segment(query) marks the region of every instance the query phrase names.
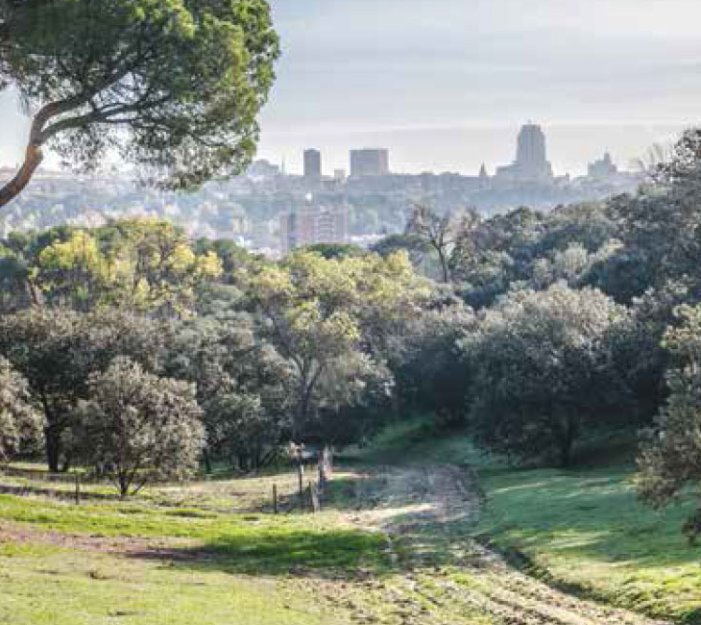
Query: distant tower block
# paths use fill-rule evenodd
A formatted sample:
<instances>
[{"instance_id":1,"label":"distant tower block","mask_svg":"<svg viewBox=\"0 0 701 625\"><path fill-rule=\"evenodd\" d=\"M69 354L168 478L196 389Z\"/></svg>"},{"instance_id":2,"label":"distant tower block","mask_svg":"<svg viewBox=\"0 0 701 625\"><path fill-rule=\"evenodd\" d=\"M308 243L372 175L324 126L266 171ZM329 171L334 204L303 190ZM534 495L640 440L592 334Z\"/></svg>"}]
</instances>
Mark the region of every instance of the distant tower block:
<instances>
[{"instance_id":1,"label":"distant tower block","mask_svg":"<svg viewBox=\"0 0 701 625\"><path fill-rule=\"evenodd\" d=\"M547 160L545 135L539 125L529 123L521 127L517 140L516 159L511 165L497 168L496 178L500 180L523 181L521 182L536 181L544 182L552 180L553 174L551 165Z\"/></svg>"},{"instance_id":2,"label":"distant tower block","mask_svg":"<svg viewBox=\"0 0 701 625\"><path fill-rule=\"evenodd\" d=\"M526 171L541 171L547 166L546 148L546 141L545 136L540 126L532 124L527 124L522 127L518 136L518 141L516 162L520 164Z\"/></svg>"},{"instance_id":3,"label":"distant tower block","mask_svg":"<svg viewBox=\"0 0 701 625\"><path fill-rule=\"evenodd\" d=\"M352 150L350 154L351 172L351 177L381 176L389 174L389 151L386 149L376 149L367 148L358 150Z\"/></svg>"},{"instance_id":4,"label":"distant tower block","mask_svg":"<svg viewBox=\"0 0 701 625\"><path fill-rule=\"evenodd\" d=\"M480 168L479 175L479 182L481 187L486 187L489 183L490 178L486 168L485 164L483 163Z\"/></svg>"},{"instance_id":5,"label":"distant tower block","mask_svg":"<svg viewBox=\"0 0 701 625\"><path fill-rule=\"evenodd\" d=\"M304 177L311 180L320 180L322 176L322 156L320 151L316 149L307 149L304 153Z\"/></svg>"}]
</instances>

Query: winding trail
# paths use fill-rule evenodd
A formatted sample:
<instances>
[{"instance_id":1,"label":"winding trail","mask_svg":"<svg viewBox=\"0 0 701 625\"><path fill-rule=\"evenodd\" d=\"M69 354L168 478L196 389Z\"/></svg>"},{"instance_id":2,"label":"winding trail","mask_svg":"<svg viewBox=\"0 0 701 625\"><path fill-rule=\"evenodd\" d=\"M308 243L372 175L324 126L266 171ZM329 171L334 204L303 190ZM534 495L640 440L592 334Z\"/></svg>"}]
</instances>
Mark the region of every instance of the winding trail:
<instances>
[{"instance_id":1,"label":"winding trail","mask_svg":"<svg viewBox=\"0 0 701 625\"><path fill-rule=\"evenodd\" d=\"M326 625L671 625L636 614L596 603L556 589L513 568L500 555L476 541L470 534L484 503L476 478L469 471L453 464L377 466L338 475L338 483L346 489L341 498L341 511L333 510L321 522L383 533L386 538L386 550L395 565L387 575L377 575L372 570L320 575L313 570L291 571L289 576L268 580L290 596L309 598L310 609L323 609ZM186 565L214 556L197 541L169 538L134 538L68 534L23 523L0 522L0 542L41 543L67 548Z\"/></svg>"},{"instance_id":2,"label":"winding trail","mask_svg":"<svg viewBox=\"0 0 701 625\"><path fill-rule=\"evenodd\" d=\"M429 601L438 601L443 606L450 605L453 613L467 616L465 623L490 623L508 625L665 625L659 621L567 594L514 569L497 554L469 537L468 531L479 515L482 497L474 477L467 471L452 465L429 465L412 467L379 467L357 477L356 492L358 511L349 515L349 521L359 527L384 531L390 545L400 547L393 556L410 571L407 576L408 589ZM403 625L424 625L431 622L425 612L405 615Z\"/></svg>"}]
</instances>

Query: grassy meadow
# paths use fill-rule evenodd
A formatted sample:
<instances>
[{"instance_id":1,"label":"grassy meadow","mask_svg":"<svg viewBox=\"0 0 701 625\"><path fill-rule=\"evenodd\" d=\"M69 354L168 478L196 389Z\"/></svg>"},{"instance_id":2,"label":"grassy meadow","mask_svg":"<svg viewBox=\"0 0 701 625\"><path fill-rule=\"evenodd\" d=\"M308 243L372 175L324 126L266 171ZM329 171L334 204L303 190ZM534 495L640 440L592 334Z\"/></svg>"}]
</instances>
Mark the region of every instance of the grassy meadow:
<instances>
[{"instance_id":1,"label":"grassy meadow","mask_svg":"<svg viewBox=\"0 0 701 625\"><path fill-rule=\"evenodd\" d=\"M139 625L205 623L215 625L235 622L253 625L344 622L299 580L350 575L360 570L382 575L389 567L381 535L340 526L333 511L315 516L293 513L271 514L269 497L273 482L279 485L284 504L294 500L294 476L287 474L262 478L212 481L152 489L128 501L119 501L104 484L84 486L84 501L78 506L71 499L71 485L6 476L0 480L4 487L21 485L27 493L35 486L41 495L0 494L0 622L15 625L88 625L116 623Z\"/></svg>"},{"instance_id":2,"label":"grassy meadow","mask_svg":"<svg viewBox=\"0 0 701 625\"><path fill-rule=\"evenodd\" d=\"M495 546L515 564L557 586L616 605L658 617L671 618L683 623L701 624L701 546L691 547L680 528L695 503L689 499L658 513L643 505L636 498L633 481L634 471L630 441L613 437L581 451L581 465L568 470L510 467L498 459L487 457L476 451L467 434L458 431L446 436L432 436L431 427L418 420L387 431L374 446L359 455L365 463L385 461L423 463L445 462L469 466L474 469L485 496L485 503L478 523L471 531L479 540Z\"/></svg>"},{"instance_id":3,"label":"grassy meadow","mask_svg":"<svg viewBox=\"0 0 701 625\"><path fill-rule=\"evenodd\" d=\"M687 624L701 624L701 547L691 548L679 530L691 502L657 513L638 503L632 484L633 469L624 456L612 455L612 466L601 466L601 460L569 470L516 469L477 453L465 432L441 436L419 421L389 430L369 447L346 454L333 484L325 510L313 516L295 509L296 476L292 473L238 478L222 475L214 479L153 487L123 502L107 484L84 484L80 506L74 503L71 482L51 482L21 466L13 475L0 475L0 623L4 625L149 625L202 623L208 625L258 625L380 623L495 625L499 622L479 613L455 588L477 589L489 596L495 589L483 587L496 580L457 566L451 554L474 538L494 546L517 566L559 588L607 603ZM364 529L352 521L375 502L372 497L358 506L356 490L360 475L383 466L454 464L474 469L485 498L478 520L463 518L438 528L429 524L422 528L432 554L418 568L402 550L413 548L398 539L391 554L383 533ZM272 515L271 492L275 483L281 495L281 514Z\"/></svg>"}]
</instances>

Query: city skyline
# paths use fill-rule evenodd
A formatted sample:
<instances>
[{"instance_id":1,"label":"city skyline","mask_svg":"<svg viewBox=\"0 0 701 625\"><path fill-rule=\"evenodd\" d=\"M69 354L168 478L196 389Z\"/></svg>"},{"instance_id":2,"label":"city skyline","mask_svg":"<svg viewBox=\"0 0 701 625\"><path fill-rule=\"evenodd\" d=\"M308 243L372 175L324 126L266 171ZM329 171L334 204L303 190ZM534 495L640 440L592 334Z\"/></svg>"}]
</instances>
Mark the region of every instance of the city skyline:
<instances>
[{"instance_id":1,"label":"city skyline","mask_svg":"<svg viewBox=\"0 0 701 625\"><path fill-rule=\"evenodd\" d=\"M479 171L470 173L460 172L462 176L494 177L500 180L513 182L535 180L546 182L556 177L549 159L548 142L547 134L541 126L530 121L520 127L515 139L515 158L509 163L498 164L490 171L484 162L480 163ZM340 172L352 176L374 176L406 173L395 171L390 165L390 148L377 147L349 148L347 155L347 168L333 168L333 177L337 179ZM303 166L302 177L312 180L331 177L328 166L324 168L325 156L323 151L315 147L307 147L302 150ZM617 171L627 169L613 159L608 149L604 149L584 165L587 169L576 176L592 176L592 171ZM294 175L298 172L290 172L284 161L279 168L283 173ZM274 162L264 159L259 161L275 166ZM632 168L637 171L641 163L633 163ZM447 172L427 171L421 173L439 174ZM642 154L640 160L645 160Z\"/></svg>"},{"instance_id":2,"label":"city skyline","mask_svg":"<svg viewBox=\"0 0 701 625\"><path fill-rule=\"evenodd\" d=\"M701 4L688 0L618 0L614 2L567 0L535 0L526 14L516 0L433 0L429 3L412 0L309 0L304 3L275 0L271 2L284 53L277 67L278 78L260 120L262 132L258 156L279 164L284 158L290 172L302 172L301 146L315 146L325 153L325 171L348 167L347 150L352 147L383 146L391 149L396 172L451 171L472 175L484 161L490 171L511 159L516 130L530 119L547 129L554 173L585 174L587 164L607 149L623 167L643 155L653 143L668 143L684 128L699 122L701 43L694 27L701 15ZM28 125L11 93L0 94L0 165L13 165L21 159Z\"/></svg>"}]
</instances>

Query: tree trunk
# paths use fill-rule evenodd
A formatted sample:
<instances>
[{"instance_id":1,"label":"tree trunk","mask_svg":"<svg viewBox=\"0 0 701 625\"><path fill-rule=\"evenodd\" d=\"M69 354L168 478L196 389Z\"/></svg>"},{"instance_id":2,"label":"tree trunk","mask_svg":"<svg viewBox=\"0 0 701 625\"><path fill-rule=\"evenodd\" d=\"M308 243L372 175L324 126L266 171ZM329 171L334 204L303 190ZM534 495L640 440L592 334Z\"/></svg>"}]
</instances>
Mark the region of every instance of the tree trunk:
<instances>
[{"instance_id":1,"label":"tree trunk","mask_svg":"<svg viewBox=\"0 0 701 625\"><path fill-rule=\"evenodd\" d=\"M129 480L127 476L124 472L120 472L118 476L119 487L120 493L120 498L125 499L128 497L130 484Z\"/></svg>"},{"instance_id":2,"label":"tree trunk","mask_svg":"<svg viewBox=\"0 0 701 625\"><path fill-rule=\"evenodd\" d=\"M438 254L439 258L439 262L441 266L442 278L442 282L446 284L450 283L450 272L448 264L448 260L442 247L437 247Z\"/></svg>"},{"instance_id":3,"label":"tree trunk","mask_svg":"<svg viewBox=\"0 0 701 625\"><path fill-rule=\"evenodd\" d=\"M60 468L59 464L60 460L60 434L54 426L48 425L50 426L45 427L45 437L46 455L48 468L51 473L60 473Z\"/></svg>"},{"instance_id":4,"label":"tree trunk","mask_svg":"<svg viewBox=\"0 0 701 625\"><path fill-rule=\"evenodd\" d=\"M572 452L577 429L575 424L570 419L566 419L565 422L564 427L559 437L559 447L560 465L562 468L566 468L570 466L572 459Z\"/></svg>"},{"instance_id":5,"label":"tree trunk","mask_svg":"<svg viewBox=\"0 0 701 625\"><path fill-rule=\"evenodd\" d=\"M44 105L35 115L31 125L24 161L14 178L0 188L0 208L5 206L24 190L43 160L42 145L59 129L46 129L47 123L52 119L87 103L100 89L93 92L81 94L61 101L53 102Z\"/></svg>"},{"instance_id":6,"label":"tree trunk","mask_svg":"<svg viewBox=\"0 0 701 625\"><path fill-rule=\"evenodd\" d=\"M4 187L0 188L0 208L6 205L22 192L29 182L37 169L43 160L43 155L41 145L36 143L30 143L26 150L24 162L15 176Z\"/></svg>"},{"instance_id":7,"label":"tree trunk","mask_svg":"<svg viewBox=\"0 0 701 625\"><path fill-rule=\"evenodd\" d=\"M206 446L203 453L203 457L205 466L205 471L207 475L212 475L212 464L209 450Z\"/></svg>"}]
</instances>

